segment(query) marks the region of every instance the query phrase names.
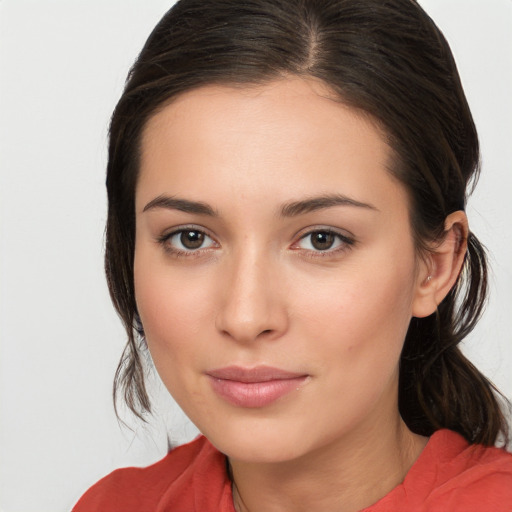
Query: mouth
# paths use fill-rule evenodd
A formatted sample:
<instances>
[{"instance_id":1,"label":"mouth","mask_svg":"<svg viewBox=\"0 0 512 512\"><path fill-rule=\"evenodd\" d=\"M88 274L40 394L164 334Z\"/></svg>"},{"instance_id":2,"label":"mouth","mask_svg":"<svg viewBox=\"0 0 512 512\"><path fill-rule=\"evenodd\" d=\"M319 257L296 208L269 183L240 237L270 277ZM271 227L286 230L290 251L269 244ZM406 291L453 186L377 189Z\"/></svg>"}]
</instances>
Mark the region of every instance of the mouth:
<instances>
[{"instance_id":1,"label":"mouth","mask_svg":"<svg viewBox=\"0 0 512 512\"><path fill-rule=\"evenodd\" d=\"M270 404L298 389L308 378L309 374L290 372L282 369L265 366L260 366L252 368L244 368L237 365L213 370L206 372L214 392L227 402L238 407L251 408L260 408Z\"/></svg>"}]
</instances>

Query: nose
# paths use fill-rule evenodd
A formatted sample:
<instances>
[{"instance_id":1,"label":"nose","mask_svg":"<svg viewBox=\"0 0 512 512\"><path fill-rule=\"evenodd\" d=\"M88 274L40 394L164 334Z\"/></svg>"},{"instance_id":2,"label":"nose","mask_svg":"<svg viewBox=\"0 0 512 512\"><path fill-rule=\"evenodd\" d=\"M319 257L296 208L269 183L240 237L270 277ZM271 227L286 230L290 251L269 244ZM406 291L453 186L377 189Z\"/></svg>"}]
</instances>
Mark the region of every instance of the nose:
<instances>
[{"instance_id":1,"label":"nose","mask_svg":"<svg viewBox=\"0 0 512 512\"><path fill-rule=\"evenodd\" d=\"M220 296L219 308L216 320L216 327L223 335L228 336L240 343L249 343L259 339L278 339L288 328L288 317L286 305L286 290L283 286L282 274L278 264L273 264L264 255L248 252L243 255L233 256L233 261L226 265L219 277L221 291Z\"/></svg>"}]
</instances>

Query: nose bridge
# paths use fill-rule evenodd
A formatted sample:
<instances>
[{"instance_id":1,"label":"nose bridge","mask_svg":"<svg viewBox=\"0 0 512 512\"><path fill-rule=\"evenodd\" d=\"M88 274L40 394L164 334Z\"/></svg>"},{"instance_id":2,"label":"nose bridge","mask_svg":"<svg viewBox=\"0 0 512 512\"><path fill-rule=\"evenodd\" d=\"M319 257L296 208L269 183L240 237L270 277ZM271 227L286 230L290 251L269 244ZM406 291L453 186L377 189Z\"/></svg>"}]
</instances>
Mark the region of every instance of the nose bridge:
<instances>
[{"instance_id":1,"label":"nose bridge","mask_svg":"<svg viewBox=\"0 0 512 512\"><path fill-rule=\"evenodd\" d=\"M254 340L263 334L267 336L278 336L286 327L286 319L285 306L282 300L279 283L275 280L280 271L276 267L278 263L263 248L248 244L234 252L226 263L224 278L222 283L223 291L223 298L217 321L217 328L224 333L241 342L245 342Z\"/></svg>"}]
</instances>

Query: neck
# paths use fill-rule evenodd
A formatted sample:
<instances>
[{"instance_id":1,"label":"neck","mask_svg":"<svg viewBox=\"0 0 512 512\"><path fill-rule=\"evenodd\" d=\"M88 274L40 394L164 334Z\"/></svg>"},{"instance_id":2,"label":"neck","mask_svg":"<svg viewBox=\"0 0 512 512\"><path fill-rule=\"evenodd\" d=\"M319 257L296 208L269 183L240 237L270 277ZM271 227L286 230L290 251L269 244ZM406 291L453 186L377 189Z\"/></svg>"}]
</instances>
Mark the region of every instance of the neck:
<instances>
[{"instance_id":1,"label":"neck","mask_svg":"<svg viewBox=\"0 0 512 512\"><path fill-rule=\"evenodd\" d=\"M398 415L391 424L359 430L292 461L273 463L254 463L230 460L233 479L233 496L237 512L288 512L317 511L355 512L373 504L402 482L406 474L425 446L426 439L411 433Z\"/></svg>"}]
</instances>

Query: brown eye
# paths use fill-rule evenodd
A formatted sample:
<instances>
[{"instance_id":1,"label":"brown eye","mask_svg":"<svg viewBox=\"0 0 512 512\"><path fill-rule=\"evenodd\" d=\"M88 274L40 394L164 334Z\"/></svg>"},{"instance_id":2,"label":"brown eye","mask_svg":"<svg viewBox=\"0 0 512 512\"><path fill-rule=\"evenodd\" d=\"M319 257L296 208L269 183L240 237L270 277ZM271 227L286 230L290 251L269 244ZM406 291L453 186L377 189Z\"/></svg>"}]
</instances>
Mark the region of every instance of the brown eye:
<instances>
[{"instance_id":1,"label":"brown eye","mask_svg":"<svg viewBox=\"0 0 512 512\"><path fill-rule=\"evenodd\" d=\"M329 229L316 229L318 230L311 231L302 236L300 240L292 248L306 250L312 253L321 253L323 252L327 254L350 247L354 244L354 239L345 235Z\"/></svg>"},{"instance_id":2,"label":"brown eye","mask_svg":"<svg viewBox=\"0 0 512 512\"><path fill-rule=\"evenodd\" d=\"M201 247L204 242L205 238L205 234L199 231L195 230L185 230L181 232L180 239L181 244L187 249L197 249Z\"/></svg>"},{"instance_id":3,"label":"brown eye","mask_svg":"<svg viewBox=\"0 0 512 512\"><path fill-rule=\"evenodd\" d=\"M184 228L167 235L161 237L158 241L162 244L166 251L177 253L191 253L196 252L201 249L205 249L212 248L217 246L216 242L209 236L199 229L189 228Z\"/></svg>"},{"instance_id":4,"label":"brown eye","mask_svg":"<svg viewBox=\"0 0 512 512\"><path fill-rule=\"evenodd\" d=\"M330 232L324 231L317 231L309 235L311 238L311 244L314 249L321 251L330 249L334 244L336 240L336 235Z\"/></svg>"}]
</instances>

